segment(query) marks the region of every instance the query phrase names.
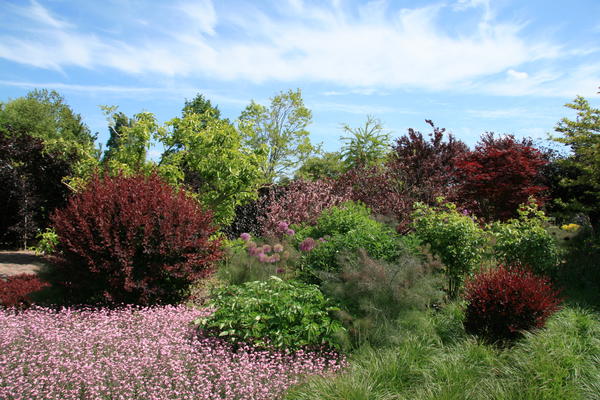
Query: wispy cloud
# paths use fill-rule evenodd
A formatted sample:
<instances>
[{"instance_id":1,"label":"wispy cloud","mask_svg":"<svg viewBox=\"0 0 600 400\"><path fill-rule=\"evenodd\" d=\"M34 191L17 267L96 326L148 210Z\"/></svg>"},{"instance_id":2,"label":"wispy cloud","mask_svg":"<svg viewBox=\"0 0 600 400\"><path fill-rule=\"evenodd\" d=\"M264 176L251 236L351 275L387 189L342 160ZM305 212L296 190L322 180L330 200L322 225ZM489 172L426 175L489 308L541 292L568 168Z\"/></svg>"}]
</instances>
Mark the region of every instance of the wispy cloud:
<instances>
[{"instance_id":1,"label":"wispy cloud","mask_svg":"<svg viewBox=\"0 0 600 400\"><path fill-rule=\"evenodd\" d=\"M225 104L242 105L247 105L250 100L233 97L221 94L209 89L205 89L192 87L142 87L128 86L106 85L89 85L69 84L57 82L32 82L20 81L0 80L0 86L9 86L29 89L42 88L57 90L68 92L86 93L91 95L102 94L111 94L131 98L146 98L150 95L169 95L178 98L187 97L191 98L198 93L202 93L206 96L219 103Z\"/></svg>"},{"instance_id":2,"label":"wispy cloud","mask_svg":"<svg viewBox=\"0 0 600 400\"><path fill-rule=\"evenodd\" d=\"M568 84L582 87L599 77L595 67L581 67L595 74L589 77L577 72L547 80L545 71L524 70L520 67L542 60L553 60L565 56L561 45L547 40L525 39L522 33L523 23L498 20L489 0L461 0L415 8L394 9L388 1L370 1L351 11L341 2L315 4L296 0L282 2L268 13L253 2L233 11L220 8L210 0L182 1L162 8L156 14L139 17L148 24L130 24L124 40L101 36L81 25L77 26L32 0L29 5L11 7L12 12L40 22L42 34L15 30L0 35L0 58L41 68L60 70L71 66L90 69L109 68L129 73L173 77L198 77L228 81L237 80L258 83L268 81L301 81L324 82L364 92L397 88L415 88L433 90L458 90L472 88L499 95L528 94L553 96L556 88L562 97ZM475 22L461 28L459 33L445 30L440 22L446 14L476 13ZM131 18L115 12L114 19Z\"/></svg>"}]
</instances>

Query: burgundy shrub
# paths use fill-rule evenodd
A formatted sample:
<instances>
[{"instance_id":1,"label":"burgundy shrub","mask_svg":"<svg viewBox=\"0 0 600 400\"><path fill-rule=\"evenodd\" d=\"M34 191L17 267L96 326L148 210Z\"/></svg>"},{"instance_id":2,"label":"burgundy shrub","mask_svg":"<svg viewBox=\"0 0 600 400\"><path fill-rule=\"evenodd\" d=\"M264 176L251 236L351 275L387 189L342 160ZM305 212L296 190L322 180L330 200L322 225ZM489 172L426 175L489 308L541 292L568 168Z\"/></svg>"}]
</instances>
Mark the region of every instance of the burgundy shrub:
<instances>
[{"instance_id":1,"label":"burgundy shrub","mask_svg":"<svg viewBox=\"0 0 600 400\"><path fill-rule=\"evenodd\" d=\"M181 191L176 191L154 174L150 176L117 177L94 177L84 191L72 197L66 208L56 211L52 217L53 226L59 237L57 255L53 259L54 279L71 301L147 304L160 303L174 303L182 300L186 288L192 282L207 275L221 255L220 241L209 238L217 230L212 224L211 213L202 209L198 202Z\"/></svg>"},{"instance_id":2,"label":"burgundy shrub","mask_svg":"<svg viewBox=\"0 0 600 400\"><path fill-rule=\"evenodd\" d=\"M287 187L284 194L276 197L276 194L271 194L267 202L267 212L260 220L262 227L262 233L265 235L277 235L279 230L279 223L284 222L290 225L302 223L314 224L316 220L323 210L340 204L350 199L350 192L347 190L336 190L336 187L332 181L324 181L318 180L314 182L298 179L291 182Z\"/></svg>"},{"instance_id":3,"label":"burgundy shrub","mask_svg":"<svg viewBox=\"0 0 600 400\"><path fill-rule=\"evenodd\" d=\"M468 151L468 147L462 142L454 138L451 134L444 140L445 129L436 127L431 120L425 120L433 129L428 141L421 132L409 129L407 134L397 139L387 161L383 167L359 167L348 171L338 179L338 187L350 189L352 200L364 203L376 214L392 217L398 222L397 231L402 232L408 231L409 217L413 210L412 205L418 201L432 205L438 196L450 196L454 188L454 162Z\"/></svg>"},{"instance_id":4,"label":"burgundy shrub","mask_svg":"<svg viewBox=\"0 0 600 400\"><path fill-rule=\"evenodd\" d=\"M560 300L557 291L552 288L548 279L535 275L530 270L501 266L495 269L479 274L465 284L465 298L467 305L464 325L467 332L480 335L492 340L509 340L517 338L525 331L543 327L548 317L559 309Z\"/></svg>"},{"instance_id":5,"label":"burgundy shrub","mask_svg":"<svg viewBox=\"0 0 600 400\"><path fill-rule=\"evenodd\" d=\"M0 306L9 307L21 307L30 305L32 302L30 295L48 286L48 283L41 281L35 274L18 274L20 275L11 276L4 280L0 279Z\"/></svg>"},{"instance_id":6,"label":"burgundy shrub","mask_svg":"<svg viewBox=\"0 0 600 400\"><path fill-rule=\"evenodd\" d=\"M455 161L463 157L469 150L466 144L456 138L450 133L444 141L445 128L436 127L431 120L426 120L426 122L434 130L428 135L430 140L426 140L421 132L409 129L407 134L398 138L386 166L393 180L397 185L401 185L406 196L414 200L432 205L438 196L450 197L454 190L454 177Z\"/></svg>"},{"instance_id":7,"label":"burgundy shrub","mask_svg":"<svg viewBox=\"0 0 600 400\"><path fill-rule=\"evenodd\" d=\"M548 163L547 158L542 152L533 147L531 140L525 139L519 142L511 135L495 137L493 133L486 133L481 139L474 150L455 162L455 174L458 184L456 198L469 209L486 220L505 220L515 217L519 205L526 203L530 196L537 197L540 207L543 202L543 194L547 189L542 183L542 174L544 166Z\"/></svg>"}]
</instances>

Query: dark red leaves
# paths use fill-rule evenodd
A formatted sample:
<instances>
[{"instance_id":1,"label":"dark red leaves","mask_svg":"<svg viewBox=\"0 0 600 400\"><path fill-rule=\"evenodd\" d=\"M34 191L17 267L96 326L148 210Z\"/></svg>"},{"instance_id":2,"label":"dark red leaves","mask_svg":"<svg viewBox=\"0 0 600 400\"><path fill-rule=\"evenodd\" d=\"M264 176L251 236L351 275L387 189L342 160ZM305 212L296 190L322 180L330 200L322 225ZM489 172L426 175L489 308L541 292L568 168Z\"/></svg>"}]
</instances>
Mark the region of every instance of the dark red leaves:
<instances>
[{"instance_id":1,"label":"dark red leaves","mask_svg":"<svg viewBox=\"0 0 600 400\"><path fill-rule=\"evenodd\" d=\"M208 238L216 231L211 222L211 214L202 210L199 204L181 191L175 191L157 176L146 176L93 178L86 190L72 198L66 208L58 211L52 217L53 225L59 237L58 256L54 259L57 284L65 288L71 300L91 302L119 302L143 304L178 302L182 297L183 292L191 282L206 275L221 254L220 242Z\"/></svg>"},{"instance_id":2,"label":"dark red leaves","mask_svg":"<svg viewBox=\"0 0 600 400\"><path fill-rule=\"evenodd\" d=\"M558 310L560 302L557 291L552 288L547 278L537 276L525 269L501 267L478 275L465 284L465 298L468 303L466 311L465 328L469 333L479 334L493 340L516 339L523 331L542 327L549 316Z\"/></svg>"},{"instance_id":3,"label":"dark red leaves","mask_svg":"<svg viewBox=\"0 0 600 400\"><path fill-rule=\"evenodd\" d=\"M42 281L34 274L21 274L9 277L5 280L0 279L0 306L11 307L17 306L18 307L27 306L31 304L32 300L30 296L31 294L40 290L49 285Z\"/></svg>"},{"instance_id":4,"label":"dark red leaves","mask_svg":"<svg viewBox=\"0 0 600 400\"><path fill-rule=\"evenodd\" d=\"M455 176L458 183L458 193L456 199L467 208L487 220L505 220L516 216L516 212L520 204L526 203L530 196L536 197L540 203L543 199L542 194L547 188L541 184L541 172L547 161L543 153L533 147L531 141L525 139L519 142L511 135L496 138L492 133L484 135L475 150L456 160L455 165Z\"/></svg>"}]
</instances>

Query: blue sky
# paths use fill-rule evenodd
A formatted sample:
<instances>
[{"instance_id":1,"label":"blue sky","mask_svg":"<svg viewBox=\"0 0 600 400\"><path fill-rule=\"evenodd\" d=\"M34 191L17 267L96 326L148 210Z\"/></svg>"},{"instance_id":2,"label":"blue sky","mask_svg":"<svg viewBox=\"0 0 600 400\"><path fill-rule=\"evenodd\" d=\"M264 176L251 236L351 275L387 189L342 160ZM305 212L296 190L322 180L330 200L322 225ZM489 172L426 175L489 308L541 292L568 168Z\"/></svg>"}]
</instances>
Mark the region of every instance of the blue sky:
<instances>
[{"instance_id":1,"label":"blue sky","mask_svg":"<svg viewBox=\"0 0 600 400\"><path fill-rule=\"evenodd\" d=\"M266 1L204 0L143 1L139 0L5 0L0 3L0 101L21 96L34 88L57 89L104 143L107 138L106 120L97 105L116 105L129 116L141 111L153 111L162 122L179 115L184 102L201 92L222 110L223 115L234 120L252 99L264 104L278 92L301 87L305 104L313 111L313 122L309 128L313 142L322 142L325 150L339 149L340 123L359 127L369 113L380 119L395 138L411 127L428 133L424 120L429 118L472 146L485 130L544 139L561 117L573 115L562 106L579 94L598 106L600 69L600 0L529 0L365 1L335 0L325 1L279 0Z\"/></svg>"}]
</instances>

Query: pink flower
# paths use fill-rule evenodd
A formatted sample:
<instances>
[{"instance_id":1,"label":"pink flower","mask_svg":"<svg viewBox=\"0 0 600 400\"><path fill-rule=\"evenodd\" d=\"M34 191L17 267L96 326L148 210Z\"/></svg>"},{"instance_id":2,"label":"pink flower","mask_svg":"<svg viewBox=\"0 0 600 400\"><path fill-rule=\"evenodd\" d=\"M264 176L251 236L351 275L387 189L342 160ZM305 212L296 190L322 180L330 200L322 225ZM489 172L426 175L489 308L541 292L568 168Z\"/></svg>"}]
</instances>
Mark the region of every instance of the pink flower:
<instances>
[{"instance_id":1,"label":"pink flower","mask_svg":"<svg viewBox=\"0 0 600 400\"><path fill-rule=\"evenodd\" d=\"M248 233L245 232L240 235L240 239L241 239L246 242L251 239L251 235Z\"/></svg>"},{"instance_id":2,"label":"pink flower","mask_svg":"<svg viewBox=\"0 0 600 400\"><path fill-rule=\"evenodd\" d=\"M308 252L312 250L316 247L316 243L314 239L310 237L308 237L301 242L299 246L299 249L304 252Z\"/></svg>"},{"instance_id":3,"label":"pink flower","mask_svg":"<svg viewBox=\"0 0 600 400\"><path fill-rule=\"evenodd\" d=\"M269 262L274 263L280 261L280 255L278 254L274 254L270 256L270 258Z\"/></svg>"},{"instance_id":4,"label":"pink flower","mask_svg":"<svg viewBox=\"0 0 600 400\"><path fill-rule=\"evenodd\" d=\"M271 252L272 249L270 245L266 244L264 245L263 246L263 251L264 253L268 253Z\"/></svg>"},{"instance_id":5,"label":"pink flower","mask_svg":"<svg viewBox=\"0 0 600 400\"><path fill-rule=\"evenodd\" d=\"M273 252L278 253L282 252L283 250L284 249L282 244L277 244L273 246Z\"/></svg>"},{"instance_id":6,"label":"pink flower","mask_svg":"<svg viewBox=\"0 0 600 400\"><path fill-rule=\"evenodd\" d=\"M277 226L278 231L283 233L287 231L289 227L288 223L284 221L280 221Z\"/></svg>"},{"instance_id":7,"label":"pink flower","mask_svg":"<svg viewBox=\"0 0 600 400\"><path fill-rule=\"evenodd\" d=\"M287 229L286 234L290 236L294 235L295 233L295 231L294 230L290 228L291 229Z\"/></svg>"},{"instance_id":8,"label":"pink flower","mask_svg":"<svg viewBox=\"0 0 600 400\"><path fill-rule=\"evenodd\" d=\"M259 253L258 256L258 260L261 262L269 262L270 258L266 254L262 253Z\"/></svg>"}]
</instances>

